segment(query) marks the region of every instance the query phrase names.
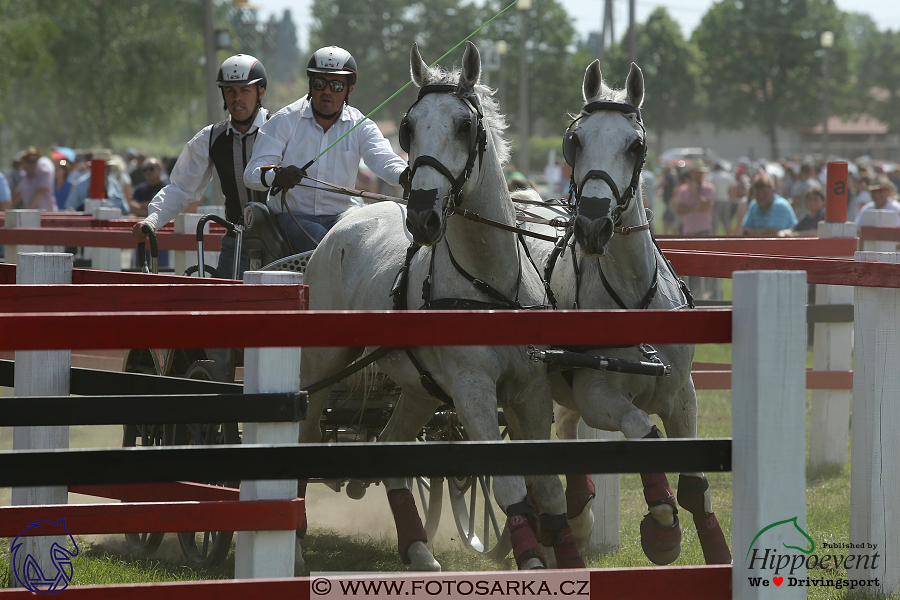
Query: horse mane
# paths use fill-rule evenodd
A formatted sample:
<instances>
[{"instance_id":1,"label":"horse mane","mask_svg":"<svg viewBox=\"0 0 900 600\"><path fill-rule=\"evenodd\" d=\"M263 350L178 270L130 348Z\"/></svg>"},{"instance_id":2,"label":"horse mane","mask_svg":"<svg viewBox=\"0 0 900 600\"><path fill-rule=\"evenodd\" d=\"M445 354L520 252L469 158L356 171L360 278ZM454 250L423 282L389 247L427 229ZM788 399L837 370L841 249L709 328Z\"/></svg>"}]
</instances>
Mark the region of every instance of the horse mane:
<instances>
[{"instance_id":1,"label":"horse mane","mask_svg":"<svg viewBox=\"0 0 900 600\"><path fill-rule=\"evenodd\" d=\"M479 82L475 86L474 91L480 102L484 113L484 121L491 136L497 157L502 167L507 164L511 157L511 143L503 134L508 126L505 115L500 112L499 104L493 97L495 90ZM426 67L423 73L423 81L424 85L447 84L457 85L460 80L461 68L455 68L449 71L439 66Z\"/></svg>"}]
</instances>

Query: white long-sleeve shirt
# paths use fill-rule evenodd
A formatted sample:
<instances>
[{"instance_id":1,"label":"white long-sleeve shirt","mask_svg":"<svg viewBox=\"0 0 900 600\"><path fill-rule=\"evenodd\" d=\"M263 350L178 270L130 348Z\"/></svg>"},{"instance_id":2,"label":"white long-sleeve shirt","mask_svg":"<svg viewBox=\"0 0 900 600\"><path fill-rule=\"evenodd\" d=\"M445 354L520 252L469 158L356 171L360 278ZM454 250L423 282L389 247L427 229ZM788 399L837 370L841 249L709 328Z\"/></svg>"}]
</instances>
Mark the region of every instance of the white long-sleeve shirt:
<instances>
[{"instance_id":1,"label":"white long-sleeve shirt","mask_svg":"<svg viewBox=\"0 0 900 600\"><path fill-rule=\"evenodd\" d=\"M322 152L360 121L364 121L307 169L307 174L314 178L349 188L355 187L360 158L377 175L389 183L397 184L401 173L406 169L407 163L394 153L390 145L375 124L355 108L345 104L340 116L326 133L316 121L308 98L304 97L279 111L261 127L254 145L253 155L244 173L244 181L247 187L261 191L268 190L275 174L271 169L265 172L266 181L261 180L264 165L302 167ZM298 186L287 191L286 201L289 211L318 216L339 214L354 205L350 197L326 191ZM273 212L282 212L281 202L269 202Z\"/></svg>"},{"instance_id":2,"label":"white long-sleeve shirt","mask_svg":"<svg viewBox=\"0 0 900 600\"><path fill-rule=\"evenodd\" d=\"M208 125L198 132L185 146L178 158L169 178L170 183L159 191L149 205L147 220L157 229L165 225L187 209L190 202L202 199L204 192L212 177L214 165L210 157L210 143L211 131L214 125ZM228 127L233 133L241 138L252 134L265 123L268 111L261 107L247 132L242 134L236 130L230 120Z\"/></svg>"}]
</instances>

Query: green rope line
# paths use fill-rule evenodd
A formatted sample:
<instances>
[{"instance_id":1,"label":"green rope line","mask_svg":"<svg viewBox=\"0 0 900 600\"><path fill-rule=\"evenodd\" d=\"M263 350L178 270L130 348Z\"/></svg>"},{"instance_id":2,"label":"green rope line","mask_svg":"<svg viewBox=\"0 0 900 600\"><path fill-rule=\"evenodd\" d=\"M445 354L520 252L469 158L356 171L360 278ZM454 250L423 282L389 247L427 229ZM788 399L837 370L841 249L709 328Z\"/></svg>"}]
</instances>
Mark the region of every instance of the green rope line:
<instances>
[{"instance_id":1,"label":"green rope line","mask_svg":"<svg viewBox=\"0 0 900 600\"><path fill-rule=\"evenodd\" d=\"M367 119L404 90L413 82L409 81L389 97L380 104L349 130L324 150L309 163L311 165ZM515 0L480 26L465 38L447 51L430 66L433 67L442 60L454 50L472 37L482 29L508 10L519 1Z\"/></svg>"}]
</instances>

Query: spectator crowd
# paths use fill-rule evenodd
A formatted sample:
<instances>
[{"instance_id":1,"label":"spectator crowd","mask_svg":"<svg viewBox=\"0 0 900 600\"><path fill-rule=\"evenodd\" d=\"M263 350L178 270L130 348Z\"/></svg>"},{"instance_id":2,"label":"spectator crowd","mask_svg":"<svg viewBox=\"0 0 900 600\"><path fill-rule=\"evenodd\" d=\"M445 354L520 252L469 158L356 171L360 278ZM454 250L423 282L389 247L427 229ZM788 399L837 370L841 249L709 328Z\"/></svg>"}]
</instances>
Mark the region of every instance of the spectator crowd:
<instances>
[{"instance_id":1,"label":"spectator crowd","mask_svg":"<svg viewBox=\"0 0 900 600\"><path fill-rule=\"evenodd\" d=\"M0 171L0 210L20 208L50 212L82 210L91 189L91 161L98 158L105 162L103 186L105 197L110 206L121 209L123 214L146 216L148 203L158 191L168 184L168 174L174 166L176 158L149 156L133 148L126 150L123 155L114 154L108 149L79 150L58 146L46 153L35 147L30 147L16 154L8 171Z\"/></svg>"},{"instance_id":2,"label":"spectator crowd","mask_svg":"<svg viewBox=\"0 0 900 600\"><path fill-rule=\"evenodd\" d=\"M680 166L665 165L655 174L653 190L664 206L660 233L691 236L702 235L772 237L793 237L816 236L819 222L825 218L825 190L826 166L824 162L808 159L798 165L785 161L775 164L740 162L731 168L720 162L707 163L700 159ZM851 165L849 180L847 219L861 225L866 211L885 210L897 213L896 226L900 226L900 167L887 163L875 163L864 157Z\"/></svg>"}]
</instances>

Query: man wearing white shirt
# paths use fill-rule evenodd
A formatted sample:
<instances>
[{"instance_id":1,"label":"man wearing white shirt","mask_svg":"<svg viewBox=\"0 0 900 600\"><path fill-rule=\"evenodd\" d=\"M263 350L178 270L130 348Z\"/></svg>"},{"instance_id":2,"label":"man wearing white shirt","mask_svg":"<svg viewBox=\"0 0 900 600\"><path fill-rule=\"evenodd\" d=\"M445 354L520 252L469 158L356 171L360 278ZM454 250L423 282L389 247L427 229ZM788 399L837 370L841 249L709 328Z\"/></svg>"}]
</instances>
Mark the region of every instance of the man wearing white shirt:
<instances>
[{"instance_id":1,"label":"man wearing white shirt","mask_svg":"<svg viewBox=\"0 0 900 600\"><path fill-rule=\"evenodd\" d=\"M880 176L873 185L868 188L873 201L862 206L859 211L856 217L855 222L858 228L863 224L863 215L870 210L880 210L891 211L896 213L895 221L892 226L900 226L900 202L893 197L897 191L892 182L886 177Z\"/></svg>"},{"instance_id":2,"label":"man wearing white shirt","mask_svg":"<svg viewBox=\"0 0 900 600\"><path fill-rule=\"evenodd\" d=\"M139 242L144 240L143 225L148 224L155 230L171 221L177 215L188 210L191 202L199 202L212 177L213 167L218 172L225 198L226 219L232 223L241 223L243 219L243 208L248 201L265 202L265 194L249 189L243 179L244 169L253 151L259 129L268 117L268 111L260 105L267 88L266 72L261 62L249 55L239 54L226 59L220 67L217 79L229 117L219 123L205 127L187 143L170 174L170 183L156 194L150 204L147 218L133 226L133 236ZM221 277L231 278L233 274L235 238L230 232L223 238L217 271ZM247 251L243 248L238 278L248 266Z\"/></svg>"},{"instance_id":3,"label":"man wearing white shirt","mask_svg":"<svg viewBox=\"0 0 900 600\"><path fill-rule=\"evenodd\" d=\"M361 157L373 172L391 184L397 184L407 167L406 162L396 155L374 123L347 103L357 80L356 60L345 49L331 46L317 50L308 60L309 94L281 110L260 128L253 155L244 173L244 181L249 188L262 191L285 189L284 200L273 197L270 206L295 253L313 250L341 213L356 204L349 197L320 189L296 186L307 176L348 188L354 187Z\"/></svg>"}]
</instances>

